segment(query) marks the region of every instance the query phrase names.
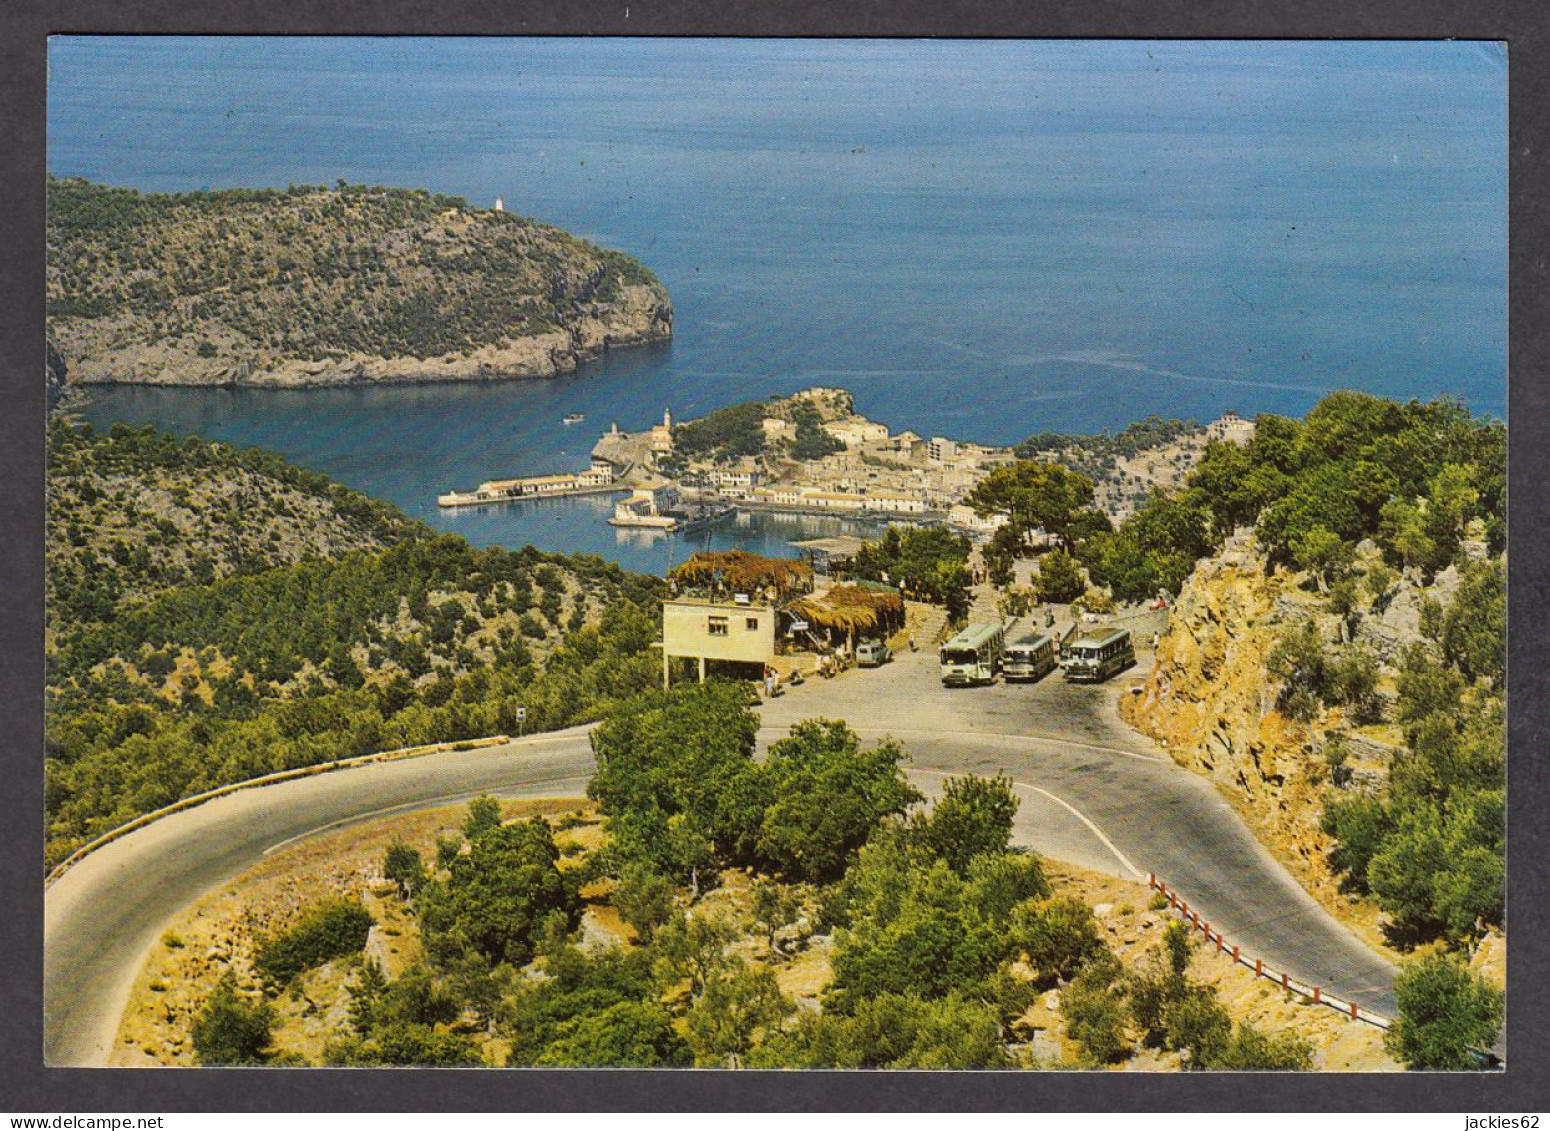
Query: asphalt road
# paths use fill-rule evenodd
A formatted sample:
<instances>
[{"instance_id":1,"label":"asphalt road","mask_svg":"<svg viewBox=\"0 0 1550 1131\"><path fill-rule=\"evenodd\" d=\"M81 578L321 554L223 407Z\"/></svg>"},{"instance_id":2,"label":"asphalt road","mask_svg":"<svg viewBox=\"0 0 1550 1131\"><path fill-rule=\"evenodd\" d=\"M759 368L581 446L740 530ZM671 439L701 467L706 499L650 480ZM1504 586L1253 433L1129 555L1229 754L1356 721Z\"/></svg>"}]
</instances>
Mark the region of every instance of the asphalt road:
<instances>
[{"instance_id":1,"label":"asphalt road","mask_svg":"<svg viewBox=\"0 0 1550 1131\"><path fill-rule=\"evenodd\" d=\"M1007 773L1023 801L1014 831L1017 840L1044 854L1124 877L1156 872L1233 943L1329 993L1392 1017L1394 968L1321 909L1263 849L1206 781L1168 762L1116 717L1117 686L1072 686L1051 675L1038 684L951 690L940 687L932 654L904 654L881 669L849 672L831 681L812 680L763 706L764 745L802 717L844 718L866 739L892 735L906 744L912 777L928 795L951 773ZM135 976L164 926L181 909L277 849L313 834L392 813L457 802L485 792L508 798L581 795L593 761L584 727L493 747L372 765L240 792L162 819L93 853L49 887L45 902L45 1060L52 1067L103 1064Z\"/></svg>"}]
</instances>

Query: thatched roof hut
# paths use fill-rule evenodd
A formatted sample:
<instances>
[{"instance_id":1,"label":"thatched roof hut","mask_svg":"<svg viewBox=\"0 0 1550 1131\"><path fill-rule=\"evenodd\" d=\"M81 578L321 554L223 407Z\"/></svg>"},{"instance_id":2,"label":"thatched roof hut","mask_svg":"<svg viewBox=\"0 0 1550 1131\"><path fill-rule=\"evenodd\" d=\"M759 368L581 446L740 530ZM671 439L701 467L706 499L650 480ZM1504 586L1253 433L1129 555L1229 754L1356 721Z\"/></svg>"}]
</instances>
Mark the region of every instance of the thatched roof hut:
<instances>
[{"instance_id":1,"label":"thatched roof hut","mask_svg":"<svg viewBox=\"0 0 1550 1131\"><path fill-rule=\"evenodd\" d=\"M831 633L885 635L903 626L905 615L903 599L896 590L882 587L851 585L838 585L819 596L804 596L786 607L792 616L805 620L814 627Z\"/></svg>"},{"instance_id":2,"label":"thatched roof hut","mask_svg":"<svg viewBox=\"0 0 1550 1131\"><path fill-rule=\"evenodd\" d=\"M763 557L741 550L699 552L669 573L669 580L681 586L733 592L753 592L774 588L779 599L784 599L794 594L811 591L813 572L810 563L797 559Z\"/></svg>"}]
</instances>

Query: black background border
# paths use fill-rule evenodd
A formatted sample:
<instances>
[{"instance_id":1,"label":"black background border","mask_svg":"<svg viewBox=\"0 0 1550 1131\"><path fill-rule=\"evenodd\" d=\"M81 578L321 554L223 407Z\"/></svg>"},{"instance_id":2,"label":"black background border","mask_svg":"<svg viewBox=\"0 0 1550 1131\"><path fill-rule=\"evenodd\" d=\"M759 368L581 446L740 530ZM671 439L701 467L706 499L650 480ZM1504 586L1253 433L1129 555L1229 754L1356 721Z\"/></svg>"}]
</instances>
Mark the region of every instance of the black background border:
<instances>
[{"instance_id":1,"label":"black background border","mask_svg":"<svg viewBox=\"0 0 1550 1131\"><path fill-rule=\"evenodd\" d=\"M1546 958L1547 892L1546 679L1550 634L1545 629L1550 504L1541 462L1550 448L1546 354L1546 197L1550 179L1545 141L1550 4L1511 0L1284 0L1261 3L1161 0L878 0L834 6L790 0L742 8L715 0L438 0L251 0L183 5L174 0L11 0L0 13L0 376L5 392L0 449L0 589L6 603L0 654L0 769L5 809L0 840L0 1110L12 1112L442 1111L937 1111L1532 1111L1550 1108L1544 1019L1550 1016ZM44 1068L41 1062L43 901L37 848L42 843L42 461L46 38L65 33L888 36L1278 39L1345 38L1502 40L1509 44L1510 260L1509 417L1511 552L1509 567L1510 780L1508 1070L1492 1074L1285 1075L1078 1073L802 1073L488 1070L204 1070L175 1072Z\"/></svg>"}]
</instances>

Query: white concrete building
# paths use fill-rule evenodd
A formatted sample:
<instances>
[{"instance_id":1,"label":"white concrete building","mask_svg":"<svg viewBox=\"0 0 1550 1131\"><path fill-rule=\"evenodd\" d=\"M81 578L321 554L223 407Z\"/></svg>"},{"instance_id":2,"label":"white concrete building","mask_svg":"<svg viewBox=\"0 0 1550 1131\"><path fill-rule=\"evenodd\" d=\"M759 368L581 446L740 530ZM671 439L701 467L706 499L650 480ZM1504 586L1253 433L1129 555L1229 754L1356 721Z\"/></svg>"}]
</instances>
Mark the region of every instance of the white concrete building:
<instances>
[{"instance_id":1,"label":"white concrete building","mask_svg":"<svg viewBox=\"0 0 1550 1131\"><path fill-rule=\"evenodd\" d=\"M689 598L663 601L663 687L670 686L671 660L676 657L689 657L698 660L699 678L704 681L708 659L765 665L775 656L776 610L772 605L759 601L728 603Z\"/></svg>"},{"instance_id":2,"label":"white concrete building","mask_svg":"<svg viewBox=\"0 0 1550 1131\"><path fill-rule=\"evenodd\" d=\"M843 420L825 423L820 426L822 430L842 443L849 449L857 448L867 443L882 442L888 440L888 429L886 425L870 421L861 417L854 417Z\"/></svg>"}]
</instances>

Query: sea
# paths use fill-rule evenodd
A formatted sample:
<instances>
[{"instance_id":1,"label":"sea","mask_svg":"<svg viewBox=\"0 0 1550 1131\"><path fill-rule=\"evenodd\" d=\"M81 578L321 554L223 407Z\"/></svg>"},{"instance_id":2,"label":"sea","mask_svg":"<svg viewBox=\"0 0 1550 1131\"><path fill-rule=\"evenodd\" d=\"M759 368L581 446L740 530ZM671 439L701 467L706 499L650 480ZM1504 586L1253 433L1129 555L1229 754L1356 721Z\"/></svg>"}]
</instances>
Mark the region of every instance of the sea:
<instances>
[{"instance_id":1,"label":"sea","mask_svg":"<svg viewBox=\"0 0 1550 1131\"><path fill-rule=\"evenodd\" d=\"M491 478L581 469L599 432L692 417L719 406L825 384L852 390L859 411L896 429L1006 445L1038 431L1096 432L1153 415L1210 420L1225 411L1303 414L1328 390L1352 387L1402 399L1455 396L1480 414L1506 418L1506 50L1500 43L676 39L610 38L446 39L58 36L50 42L49 170L149 191L337 182L423 187L531 216L639 257L665 282L677 310L671 343L620 352L555 380L315 390L94 388L76 411L98 427L122 420L271 448L472 542L600 554L629 568L659 573L703 546L787 554L790 540L858 529L845 519L750 515L692 539L614 530L603 496L442 512L434 496Z\"/></svg>"}]
</instances>

